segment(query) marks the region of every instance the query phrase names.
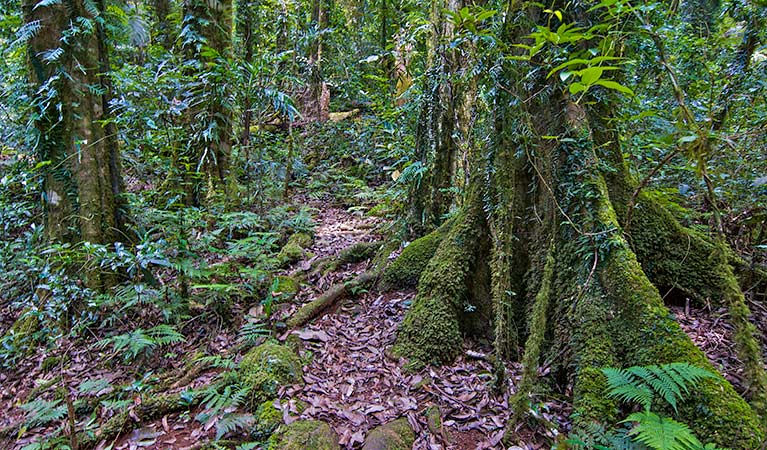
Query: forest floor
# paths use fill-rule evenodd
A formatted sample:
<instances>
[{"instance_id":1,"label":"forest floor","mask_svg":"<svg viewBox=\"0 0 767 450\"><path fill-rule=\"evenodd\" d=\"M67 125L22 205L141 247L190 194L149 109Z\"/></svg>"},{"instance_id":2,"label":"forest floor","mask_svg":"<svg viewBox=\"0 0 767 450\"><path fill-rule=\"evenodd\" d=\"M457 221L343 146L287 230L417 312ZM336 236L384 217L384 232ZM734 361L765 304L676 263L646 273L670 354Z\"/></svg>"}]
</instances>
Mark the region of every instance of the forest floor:
<instances>
[{"instance_id":1,"label":"forest floor","mask_svg":"<svg viewBox=\"0 0 767 450\"><path fill-rule=\"evenodd\" d=\"M464 354L449 366L433 367L416 372L406 370L402 361L392 357L389 350L395 339L398 326L415 296L415 290L371 291L349 296L303 328L283 331L277 338L284 341L293 333L300 339L302 360L310 361L303 369L304 385L281 386L278 404L286 423L299 419L317 419L329 423L339 436L341 447L348 449L360 448L371 428L405 416L417 436L413 449L489 449L504 448L500 442L509 419L509 399L522 371L519 363L506 364L507 381L501 389L494 388L491 363L484 357L490 350L488 342L466 342ZM41 385L63 382L75 396L82 380L99 378L109 381L111 385L126 384L135 392L134 403L152 382L151 377L136 381L137 368L104 361L101 353L62 339L58 348L47 352L39 352L25 359L13 371L0 371L0 429L21 422L25 413L18 406L36 395ZM294 301L279 306L275 313L284 319L335 284L352 278L368 269L369 261L346 265L333 272L318 275L310 270L315 259L331 256L356 243L380 240L382 220L336 206L313 202L317 212L313 245L307 249L311 259L301 260L284 270L283 274L302 275L305 281ZM153 421L133 424L134 428L100 447L120 450L141 448L191 450L215 436L214 423L203 424L194 419L200 407L186 411L170 413ZM731 331L723 312L679 306L671 308L684 329L735 386L740 386L741 366L734 356ZM179 392L211 383L223 369L207 369L197 373L187 374L191 357L203 344L207 353L234 356L230 351L237 348L236 330L221 327L200 329L200 339L176 351L177 355L161 369L166 373L175 373L176 380L163 393ZM549 400L535 405L535 417L513 430L515 450L550 448L556 434L568 431L570 407L566 402ZM19 449L50 431L50 427L25 434L14 442L0 440L0 447ZM54 355L68 354L68 363L52 370L43 368L43 361ZM297 408L299 401L307 407Z\"/></svg>"}]
</instances>

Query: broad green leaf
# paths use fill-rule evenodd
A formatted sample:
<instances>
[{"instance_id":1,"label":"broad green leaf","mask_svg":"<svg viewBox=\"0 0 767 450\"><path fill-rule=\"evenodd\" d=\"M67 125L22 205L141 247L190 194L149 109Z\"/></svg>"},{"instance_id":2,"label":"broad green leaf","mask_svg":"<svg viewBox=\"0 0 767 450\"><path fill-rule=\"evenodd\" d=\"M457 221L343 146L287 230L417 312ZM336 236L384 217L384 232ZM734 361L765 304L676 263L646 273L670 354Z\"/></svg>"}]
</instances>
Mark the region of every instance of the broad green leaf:
<instances>
[{"instance_id":1,"label":"broad green leaf","mask_svg":"<svg viewBox=\"0 0 767 450\"><path fill-rule=\"evenodd\" d=\"M577 82L573 83L569 86L569 92L573 95L587 90L587 86L581 83Z\"/></svg>"},{"instance_id":2,"label":"broad green leaf","mask_svg":"<svg viewBox=\"0 0 767 450\"><path fill-rule=\"evenodd\" d=\"M581 82L586 85L593 85L596 81L600 79L603 73L603 69L599 67L590 67L581 71L580 72L581 78Z\"/></svg>"},{"instance_id":3,"label":"broad green leaf","mask_svg":"<svg viewBox=\"0 0 767 450\"><path fill-rule=\"evenodd\" d=\"M597 80L594 84L602 86L606 88L618 91L626 94L632 96L636 95L631 89L621 84L614 81L606 80Z\"/></svg>"}]
</instances>

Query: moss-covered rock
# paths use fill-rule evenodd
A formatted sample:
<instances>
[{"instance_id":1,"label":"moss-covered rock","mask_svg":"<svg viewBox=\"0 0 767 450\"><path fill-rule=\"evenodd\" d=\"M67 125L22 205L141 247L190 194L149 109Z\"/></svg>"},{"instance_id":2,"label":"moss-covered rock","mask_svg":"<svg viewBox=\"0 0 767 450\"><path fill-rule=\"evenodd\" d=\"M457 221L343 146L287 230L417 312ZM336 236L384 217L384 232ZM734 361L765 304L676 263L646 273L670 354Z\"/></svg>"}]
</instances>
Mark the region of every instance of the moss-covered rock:
<instances>
[{"instance_id":1,"label":"moss-covered rock","mask_svg":"<svg viewBox=\"0 0 767 450\"><path fill-rule=\"evenodd\" d=\"M240 378L244 383L252 388L251 393L253 404L260 403L275 397L279 386L293 384L303 384L301 360L289 347L272 342L267 342L256 347L247 353L240 363Z\"/></svg>"},{"instance_id":2,"label":"moss-covered rock","mask_svg":"<svg viewBox=\"0 0 767 450\"><path fill-rule=\"evenodd\" d=\"M375 428L369 433L364 443L363 450L407 450L411 449L415 440L415 435L406 418L403 417Z\"/></svg>"},{"instance_id":3,"label":"moss-covered rock","mask_svg":"<svg viewBox=\"0 0 767 450\"><path fill-rule=\"evenodd\" d=\"M252 430L253 437L259 440L265 440L282 424L282 412L274 406L275 400L268 400L259 405L255 412L255 424Z\"/></svg>"},{"instance_id":4,"label":"moss-covered rock","mask_svg":"<svg viewBox=\"0 0 767 450\"><path fill-rule=\"evenodd\" d=\"M284 247L281 250L277 256L279 263L283 267L301 260L307 255L306 250L308 248L312 245L312 236L306 233L296 233L291 235Z\"/></svg>"},{"instance_id":5,"label":"moss-covered rock","mask_svg":"<svg viewBox=\"0 0 767 450\"><path fill-rule=\"evenodd\" d=\"M280 294L278 298L282 301L290 301L296 296L300 289L300 280L295 277L287 275L280 275L275 277L276 283L276 292Z\"/></svg>"},{"instance_id":6,"label":"moss-covered rock","mask_svg":"<svg viewBox=\"0 0 767 450\"><path fill-rule=\"evenodd\" d=\"M313 239L311 235L307 233L300 232L298 233L292 234L288 240L288 243L292 243L300 247L304 248L308 248L313 244Z\"/></svg>"},{"instance_id":7,"label":"moss-covered rock","mask_svg":"<svg viewBox=\"0 0 767 450\"><path fill-rule=\"evenodd\" d=\"M327 423L321 421L309 420L299 420L288 425L280 427L270 438L267 445L269 450L335 450L340 449L338 442L338 436Z\"/></svg>"},{"instance_id":8,"label":"moss-covered rock","mask_svg":"<svg viewBox=\"0 0 767 450\"><path fill-rule=\"evenodd\" d=\"M445 236L445 228L443 227L414 241L404 248L401 254L385 268L382 278L382 287L387 288L415 287L431 259L435 254L439 245Z\"/></svg>"}]
</instances>

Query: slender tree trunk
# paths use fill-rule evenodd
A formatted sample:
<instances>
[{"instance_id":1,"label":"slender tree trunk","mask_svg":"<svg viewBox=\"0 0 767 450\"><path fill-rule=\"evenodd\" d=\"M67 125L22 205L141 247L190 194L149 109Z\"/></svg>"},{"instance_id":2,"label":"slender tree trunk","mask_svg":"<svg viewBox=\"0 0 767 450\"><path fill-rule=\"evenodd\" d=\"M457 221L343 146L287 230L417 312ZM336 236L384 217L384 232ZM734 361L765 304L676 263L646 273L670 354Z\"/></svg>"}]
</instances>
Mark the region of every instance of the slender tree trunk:
<instances>
[{"instance_id":1,"label":"slender tree trunk","mask_svg":"<svg viewBox=\"0 0 767 450\"><path fill-rule=\"evenodd\" d=\"M459 1L433 0L431 10L432 34L427 53L427 67L424 92L416 133L416 157L425 170L425 176L420 178L411 189L409 202L410 206L409 219L412 234L418 236L430 231L440 225L453 204L454 196L450 189L453 184L457 148L454 137L457 107L461 103L460 88L455 77L460 68L456 50L448 50L448 42L453 36L453 27L445 17L445 9L458 10L463 4Z\"/></svg>"},{"instance_id":2,"label":"slender tree trunk","mask_svg":"<svg viewBox=\"0 0 767 450\"><path fill-rule=\"evenodd\" d=\"M190 60L197 60L201 64L196 76L208 78L205 82L197 83L195 94L199 102L192 107L187 116L191 127L196 128L194 138L190 141L186 150L180 152L180 157L174 158L175 166L172 172L181 175L188 204L200 204L205 178L208 186L207 196L211 196L215 190L225 190L228 178L232 144L232 117L230 101L230 91L226 65L231 58L232 22L232 0L224 0L213 2L205 0L186 0L184 4L185 27L194 31L199 40L187 43L186 52Z\"/></svg>"},{"instance_id":3,"label":"slender tree trunk","mask_svg":"<svg viewBox=\"0 0 767 450\"><path fill-rule=\"evenodd\" d=\"M26 23L39 23L40 29L28 42L29 67L35 103L39 110L39 117L36 123L39 139L37 148L39 160L48 163L44 180L46 215L46 233L51 241L64 242L85 241L100 244L109 244L125 238L126 207L121 198L120 156L115 127L110 121L109 102L111 94L111 85L108 78L109 62L104 33L100 23L81 0L66 0L62 3L40 6L34 1L24 1L23 10ZM105 288L113 283L113 278L97 270L87 276L90 287ZM63 35L73 33L75 37L64 40ZM97 2L98 7L103 11L103 2Z\"/></svg>"}]
</instances>

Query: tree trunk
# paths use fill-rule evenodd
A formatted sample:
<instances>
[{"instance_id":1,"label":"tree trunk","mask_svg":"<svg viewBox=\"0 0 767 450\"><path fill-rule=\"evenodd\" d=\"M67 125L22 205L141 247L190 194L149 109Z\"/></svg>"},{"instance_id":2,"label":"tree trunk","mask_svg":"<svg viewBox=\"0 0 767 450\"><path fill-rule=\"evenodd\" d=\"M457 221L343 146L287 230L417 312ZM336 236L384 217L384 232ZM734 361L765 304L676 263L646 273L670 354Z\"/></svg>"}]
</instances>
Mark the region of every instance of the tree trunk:
<instances>
[{"instance_id":1,"label":"tree trunk","mask_svg":"<svg viewBox=\"0 0 767 450\"><path fill-rule=\"evenodd\" d=\"M196 77L202 78L194 86L195 100L188 113L188 120L195 133L186 148L173 157L171 175L178 177L188 204L198 205L202 203L203 186L207 180L207 198L218 190L225 190L229 172L229 163L232 147L232 116L227 66L231 56L232 22L232 0L223 0L212 2L205 0L186 0L184 4L184 28L191 32L185 39L187 58L198 62Z\"/></svg>"},{"instance_id":2,"label":"tree trunk","mask_svg":"<svg viewBox=\"0 0 767 450\"><path fill-rule=\"evenodd\" d=\"M684 362L718 372L672 318L658 289L680 289L692 298L707 298L730 307L739 347L743 348L753 389L754 408L761 409L760 352L740 289L727 260L727 250L678 224L661 206L643 197L629 236L620 228L635 181L627 173L618 139L604 125L610 108L598 101L610 96L605 93L576 102L557 77L547 78L537 59L528 63L504 61L505 89L499 89L495 103L495 140L488 168L475 156L470 158L471 173L466 202L458 218L450 226L420 278L418 294L399 331L394 353L408 358L412 367L452 361L462 350L462 336L494 337L498 356L521 358L526 366L516 407L523 406L537 380L537 368L542 360L554 361L553 377L573 387L573 425L580 430L595 422L614 426L618 404L605 396L606 382L600 368ZM720 374L713 379L702 383L680 408L680 417L705 439L730 448L757 449L765 435L758 415ZM508 10L503 38L508 47L548 18L535 7ZM494 311L493 327L488 327L488 310Z\"/></svg>"},{"instance_id":3,"label":"tree trunk","mask_svg":"<svg viewBox=\"0 0 767 450\"><path fill-rule=\"evenodd\" d=\"M28 42L29 71L38 113L36 128L39 135L37 150L39 161L47 163L44 180L46 219L46 232L50 240L58 242L76 242L83 241L100 244L110 244L125 237L125 221L126 207L120 196L123 189L120 174L120 156L115 125L109 122L109 102L111 95L111 86L108 78L109 64L103 29L98 19L82 0L68 0L61 3L42 6L33 1L26 1L22 4L26 24L39 24L40 28ZM95 271L87 276L89 286L99 289L107 287L113 283L112 276ZM63 39L64 35L73 33L75 38ZM103 3L98 1L97 8L103 10Z\"/></svg>"},{"instance_id":4,"label":"tree trunk","mask_svg":"<svg viewBox=\"0 0 767 450\"><path fill-rule=\"evenodd\" d=\"M453 184L457 147L454 137L457 110L462 102L461 89L454 77L459 70L461 61L455 49L448 49L448 43L454 32L453 26L446 18L445 10L458 11L463 3L456 0L432 0L431 12L432 34L427 53L427 67L423 97L416 132L416 158L425 169L424 174L411 189L409 202L410 206L409 219L412 235L419 236L431 231L440 225L455 200L450 190Z\"/></svg>"}]
</instances>

